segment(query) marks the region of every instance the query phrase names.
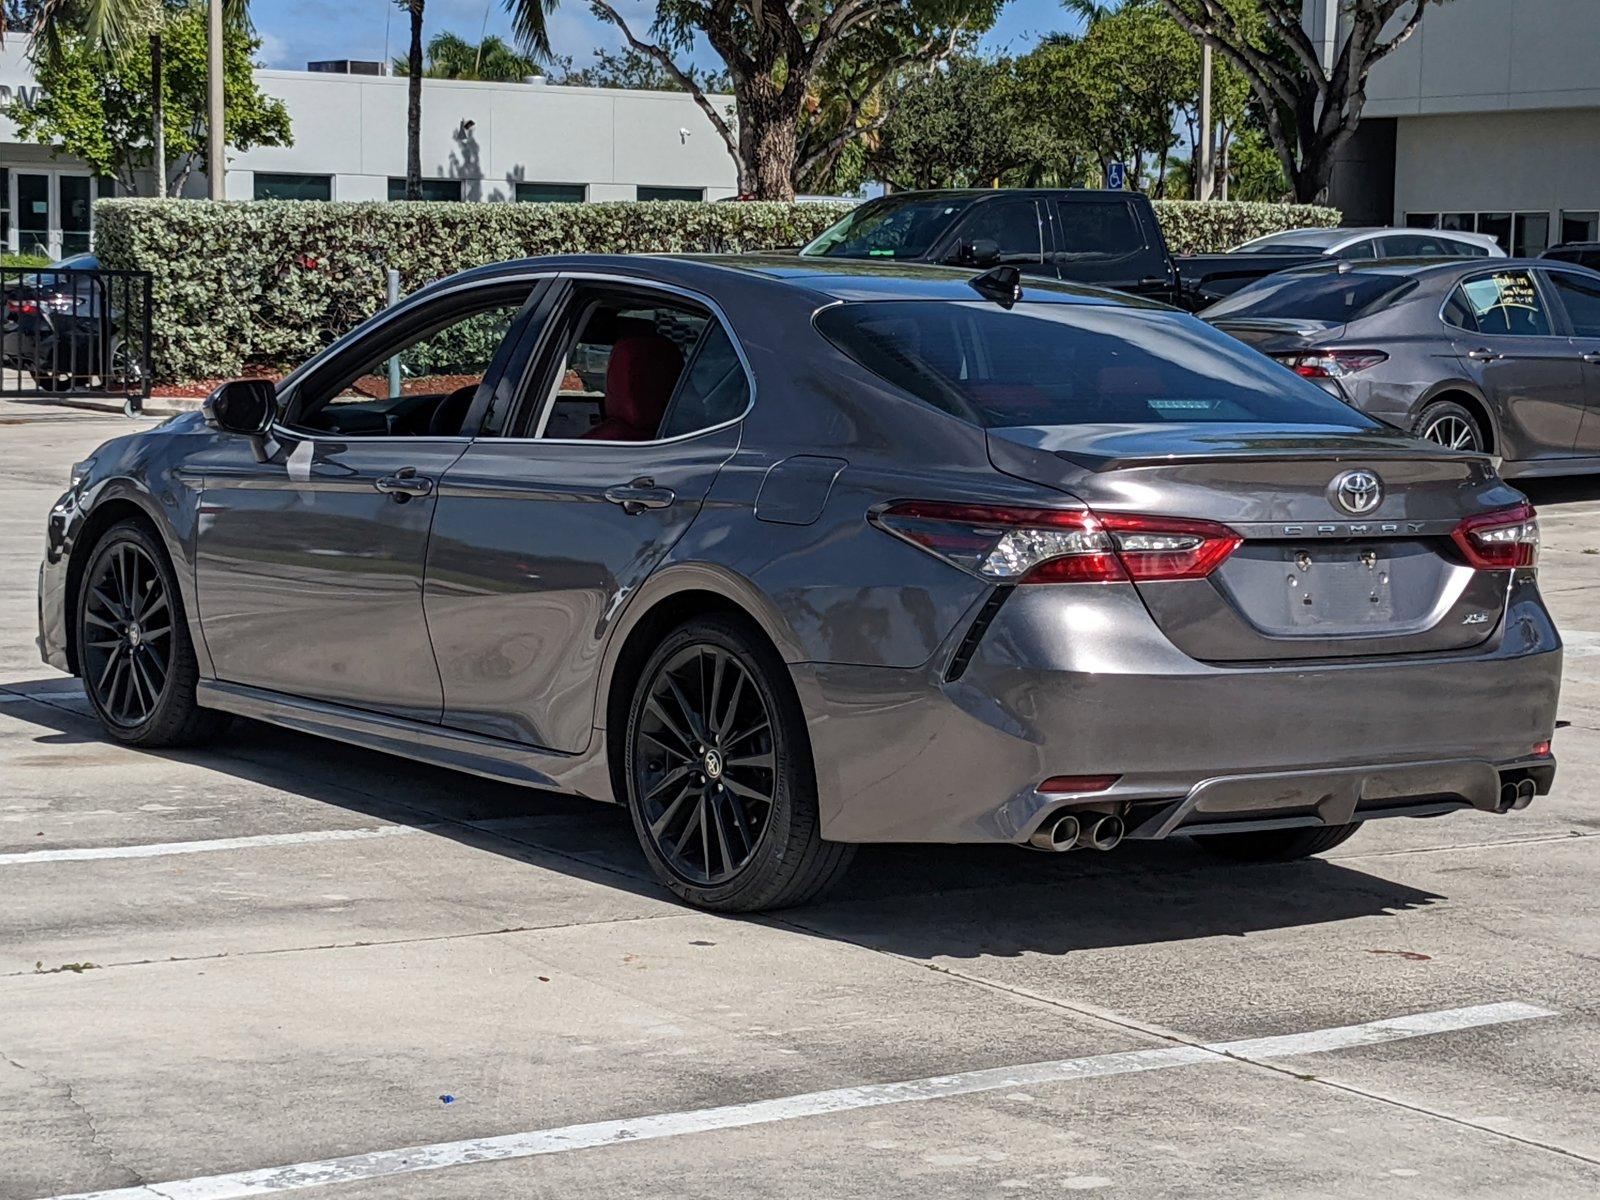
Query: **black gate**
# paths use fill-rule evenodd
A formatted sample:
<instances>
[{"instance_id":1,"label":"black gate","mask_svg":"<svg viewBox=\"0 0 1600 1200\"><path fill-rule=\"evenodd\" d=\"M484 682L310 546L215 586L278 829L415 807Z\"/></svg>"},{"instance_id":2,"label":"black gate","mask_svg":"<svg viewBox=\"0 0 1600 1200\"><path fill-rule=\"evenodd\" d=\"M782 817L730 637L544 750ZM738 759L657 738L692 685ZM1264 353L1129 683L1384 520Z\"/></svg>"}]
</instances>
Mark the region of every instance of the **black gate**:
<instances>
[{"instance_id":1,"label":"black gate","mask_svg":"<svg viewBox=\"0 0 1600 1200\"><path fill-rule=\"evenodd\" d=\"M86 395L122 399L128 412L137 411L151 392L151 275L147 272L100 269L0 267L0 293L3 297L3 339L0 396Z\"/></svg>"}]
</instances>

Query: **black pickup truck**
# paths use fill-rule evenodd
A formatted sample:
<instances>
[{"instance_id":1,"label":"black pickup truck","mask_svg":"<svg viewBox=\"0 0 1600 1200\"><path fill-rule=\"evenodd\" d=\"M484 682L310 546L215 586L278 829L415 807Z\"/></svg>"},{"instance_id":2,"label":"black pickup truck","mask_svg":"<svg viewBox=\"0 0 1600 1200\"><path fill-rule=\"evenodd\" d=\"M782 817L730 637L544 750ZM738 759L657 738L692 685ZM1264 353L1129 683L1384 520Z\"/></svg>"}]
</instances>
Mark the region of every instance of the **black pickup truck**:
<instances>
[{"instance_id":1,"label":"black pickup truck","mask_svg":"<svg viewBox=\"0 0 1600 1200\"><path fill-rule=\"evenodd\" d=\"M1001 265L1013 265L1025 274L1103 286L1172 303L1184 301L1179 276L1148 197L1135 192L1085 189L925 190L894 193L861 204L799 252L808 257L925 262L983 269Z\"/></svg>"}]
</instances>

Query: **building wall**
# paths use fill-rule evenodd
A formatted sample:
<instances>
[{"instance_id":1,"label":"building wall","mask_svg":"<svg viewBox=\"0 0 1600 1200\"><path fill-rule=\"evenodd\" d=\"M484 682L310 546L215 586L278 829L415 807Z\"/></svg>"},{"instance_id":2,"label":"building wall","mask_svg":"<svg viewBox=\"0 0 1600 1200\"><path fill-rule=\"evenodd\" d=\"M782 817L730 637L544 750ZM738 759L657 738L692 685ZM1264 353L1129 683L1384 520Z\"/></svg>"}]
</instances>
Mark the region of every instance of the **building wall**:
<instances>
[{"instance_id":1,"label":"building wall","mask_svg":"<svg viewBox=\"0 0 1600 1200\"><path fill-rule=\"evenodd\" d=\"M517 181L587 184L589 199L634 199L638 185L704 188L708 200L735 193L735 166L706 117L687 95L679 93L429 80L423 82L422 172L425 177L462 179L465 199L513 200ZM251 198L256 172L332 175L335 200L386 199L389 179L406 173L406 79L263 70L256 77L263 90L282 99L289 109L295 142L292 147L255 149L231 155L227 191L230 198Z\"/></svg>"},{"instance_id":2,"label":"building wall","mask_svg":"<svg viewBox=\"0 0 1600 1200\"><path fill-rule=\"evenodd\" d=\"M1564 209L1600 209L1600 113L1593 110L1509 112L1414 117L1399 120L1396 157L1395 216L1402 224L1406 213L1454 211L1558 211Z\"/></svg>"},{"instance_id":3,"label":"building wall","mask_svg":"<svg viewBox=\"0 0 1600 1200\"><path fill-rule=\"evenodd\" d=\"M1374 68L1369 81L1366 114L1379 117L1577 108L1600 109L1600 0L1453 0L1429 7L1412 38Z\"/></svg>"}]
</instances>

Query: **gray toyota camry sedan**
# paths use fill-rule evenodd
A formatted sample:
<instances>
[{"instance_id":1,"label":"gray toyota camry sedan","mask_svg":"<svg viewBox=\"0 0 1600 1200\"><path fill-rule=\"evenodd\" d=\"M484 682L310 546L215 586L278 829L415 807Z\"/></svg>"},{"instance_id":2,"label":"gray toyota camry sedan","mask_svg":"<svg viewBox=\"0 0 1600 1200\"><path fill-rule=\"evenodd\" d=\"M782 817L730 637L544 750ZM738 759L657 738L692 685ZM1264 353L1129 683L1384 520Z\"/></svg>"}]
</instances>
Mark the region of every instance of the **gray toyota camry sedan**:
<instances>
[{"instance_id":1,"label":"gray toyota camry sedan","mask_svg":"<svg viewBox=\"0 0 1600 1200\"><path fill-rule=\"evenodd\" d=\"M627 805L650 867L691 904L731 912L797 904L822 892L859 842L1004 842L1051 852L1182 834L1237 860L1288 860L1332 848L1368 819L1519 810L1550 787L1561 645L1536 587L1537 519L1486 457L1407 438L1189 315L1116 294L986 272L810 260L575 256L508 263L447 278L378 315L279 383L226 383L199 412L105 444L76 467L51 515L40 587L41 653L79 676L110 737L151 748L216 736L233 713L493 778Z\"/></svg>"}]
</instances>

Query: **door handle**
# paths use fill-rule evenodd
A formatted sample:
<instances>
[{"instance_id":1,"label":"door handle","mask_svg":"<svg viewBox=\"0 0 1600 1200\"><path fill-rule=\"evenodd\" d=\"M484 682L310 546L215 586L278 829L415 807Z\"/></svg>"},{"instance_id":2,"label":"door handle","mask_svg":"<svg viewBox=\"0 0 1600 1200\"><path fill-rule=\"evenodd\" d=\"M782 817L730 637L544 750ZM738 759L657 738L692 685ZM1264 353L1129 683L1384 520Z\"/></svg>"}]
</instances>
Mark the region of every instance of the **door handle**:
<instances>
[{"instance_id":1,"label":"door handle","mask_svg":"<svg viewBox=\"0 0 1600 1200\"><path fill-rule=\"evenodd\" d=\"M637 515L648 509L665 508L674 502L675 494L671 489L655 487L653 479L639 478L630 484L610 487L603 494L607 501L621 506L628 515Z\"/></svg>"},{"instance_id":2,"label":"door handle","mask_svg":"<svg viewBox=\"0 0 1600 1200\"><path fill-rule=\"evenodd\" d=\"M381 477L374 481L373 487L381 493L390 495L396 502L403 503L414 497L428 496L434 488L433 479L418 475L414 467L405 467L393 474Z\"/></svg>"},{"instance_id":3,"label":"door handle","mask_svg":"<svg viewBox=\"0 0 1600 1200\"><path fill-rule=\"evenodd\" d=\"M1477 361L1493 361L1504 357L1500 352L1487 348L1478 348L1469 351L1467 356L1471 359Z\"/></svg>"},{"instance_id":4,"label":"door handle","mask_svg":"<svg viewBox=\"0 0 1600 1200\"><path fill-rule=\"evenodd\" d=\"M1600 352L1585 352L1581 357L1584 362L1594 364L1600 364Z\"/></svg>"}]
</instances>

